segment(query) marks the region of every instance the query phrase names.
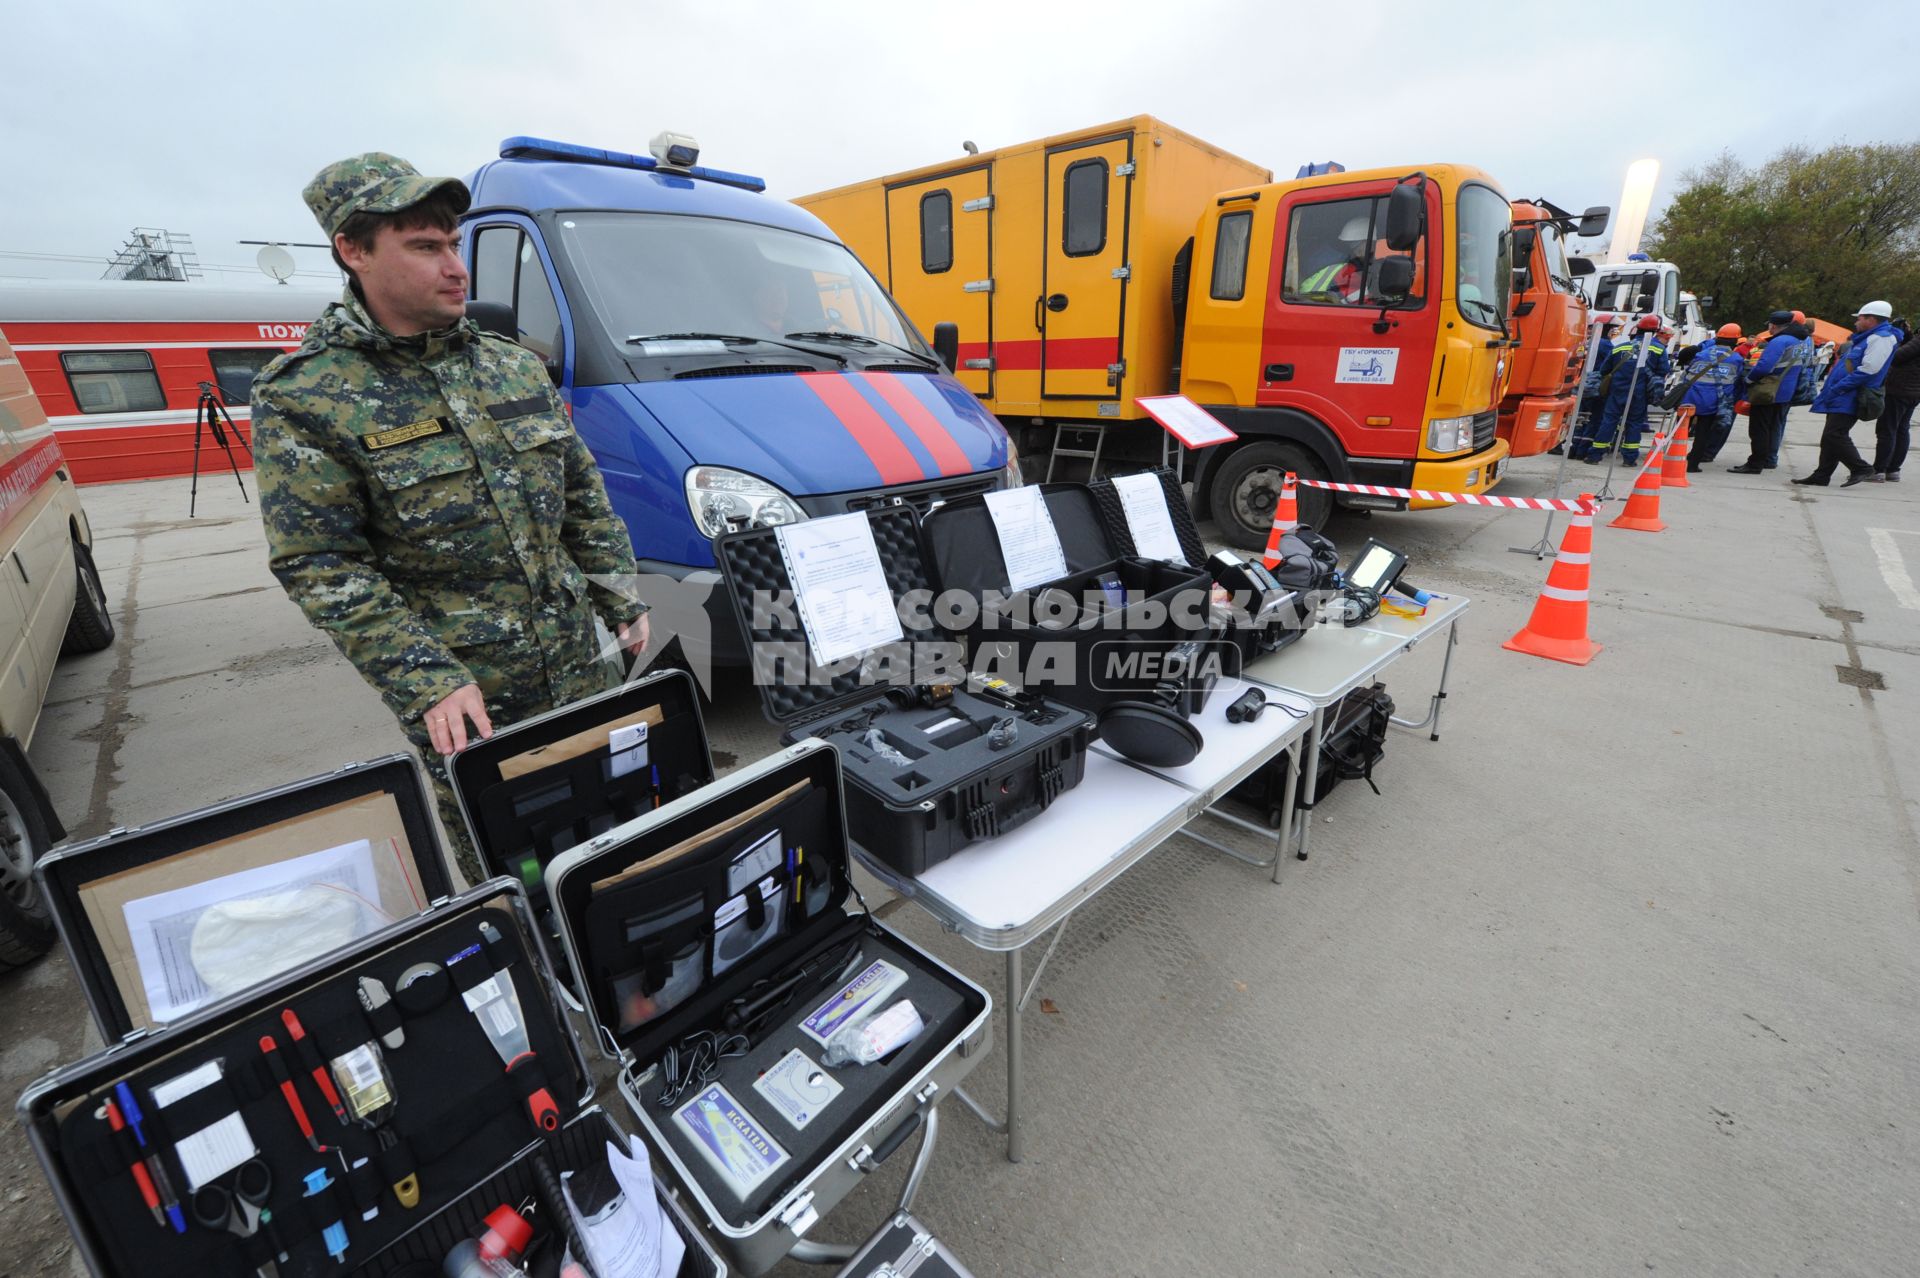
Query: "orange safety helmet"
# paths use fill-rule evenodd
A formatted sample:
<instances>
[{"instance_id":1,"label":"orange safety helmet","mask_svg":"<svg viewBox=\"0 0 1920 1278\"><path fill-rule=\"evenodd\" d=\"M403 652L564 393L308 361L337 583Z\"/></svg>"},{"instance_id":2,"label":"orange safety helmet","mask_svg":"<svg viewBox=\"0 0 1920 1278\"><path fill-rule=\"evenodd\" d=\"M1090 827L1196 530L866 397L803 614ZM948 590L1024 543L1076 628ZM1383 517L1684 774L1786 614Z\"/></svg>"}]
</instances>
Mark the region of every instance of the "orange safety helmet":
<instances>
[{"instance_id":1,"label":"orange safety helmet","mask_svg":"<svg viewBox=\"0 0 1920 1278\"><path fill-rule=\"evenodd\" d=\"M1740 340L1743 336L1742 331L1737 323L1729 322L1721 326L1716 333L1716 337Z\"/></svg>"},{"instance_id":2,"label":"orange safety helmet","mask_svg":"<svg viewBox=\"0 0 1920 1278\"><path fill-rule=\"evenodd\" d=\"M1792 311L1792 318L1794 323L1803 323L1806 317L1802 311L1796 309Z\"/></svg>"},{"instance_id":3,"label":"orange safety helmet","mask_svg":"<svg viewBox=\"0 0 1920 1278\"><path fill-rule=\"evenodd\" d=\"M1657 316L1647 315L1639 317L1636 326L1639 330L1649 332L1658 332L1661 327L1661 321Z\"/></svg>"}]
</instances>

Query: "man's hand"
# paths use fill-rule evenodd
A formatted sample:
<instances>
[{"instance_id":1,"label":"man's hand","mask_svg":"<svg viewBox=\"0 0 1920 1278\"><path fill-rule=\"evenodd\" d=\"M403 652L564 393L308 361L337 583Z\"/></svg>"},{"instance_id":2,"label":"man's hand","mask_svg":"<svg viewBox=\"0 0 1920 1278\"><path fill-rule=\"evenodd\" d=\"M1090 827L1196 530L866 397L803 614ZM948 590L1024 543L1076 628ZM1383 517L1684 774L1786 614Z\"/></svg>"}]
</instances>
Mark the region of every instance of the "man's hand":
<instances>
[{"instance_id":1,"label":"man's hand","mask_svg":"<svg viewBox=\"0 0 1920 1278\"><path fill-rule=\"evenodd\" d=\"M616 637L620 646L633 656L637 657L644 654L650 642L650 627L647 614L644 613L633 621L619 628Z\"/></svg>"},{"instance_id":2,"label":"man's hand","mask_svg":"<svg viewBox=\"0 0 1920 1278\"><path fill-rule=\"evenodd\" d=\"M480 689L474 684L466 684L426 711L425 718L433 749L444 757L465 747L468 741L466 721L472 720L477 738L489 738L493 732Z\"/></svg>"}]
</instances>

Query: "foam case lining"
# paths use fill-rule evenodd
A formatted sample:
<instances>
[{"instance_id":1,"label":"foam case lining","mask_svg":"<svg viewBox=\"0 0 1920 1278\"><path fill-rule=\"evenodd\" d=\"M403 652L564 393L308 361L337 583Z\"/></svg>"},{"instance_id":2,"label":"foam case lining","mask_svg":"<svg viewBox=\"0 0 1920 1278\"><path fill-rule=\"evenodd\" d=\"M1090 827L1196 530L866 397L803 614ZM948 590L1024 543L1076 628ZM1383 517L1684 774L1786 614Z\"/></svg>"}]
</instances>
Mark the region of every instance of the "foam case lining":
<instances>
[{"instance_id":1,"label":"foam case lining","mask_svg":"<svg viewBox=\"0 0 1920 1278\"><path fill-rule=\"evenodd\" d=\"M809 658L805 631L795 611L761 605L793 592L775 529L727 533L716 540L716 555L754 658L754 676L767 716L787 729L783 740L823 739L840 750L851 789L848 824L854 842L904 875L917 875L972 842L1012 830L1041 812L1082 778L1094 721L1084 710L1051 699L1021 710L966 691L960 644L933 625L848 663L845 670L815 667ZM895 506L867 513L890 594L896 600L932 595L913 511ZM916 704L912 684L951 680L956 686L949 705ZM1015 722L1013 744L995 749L990 734L995 724L1010 718ZM881 741L898 759L872 744Z\"/></svg>"}]
</instances>

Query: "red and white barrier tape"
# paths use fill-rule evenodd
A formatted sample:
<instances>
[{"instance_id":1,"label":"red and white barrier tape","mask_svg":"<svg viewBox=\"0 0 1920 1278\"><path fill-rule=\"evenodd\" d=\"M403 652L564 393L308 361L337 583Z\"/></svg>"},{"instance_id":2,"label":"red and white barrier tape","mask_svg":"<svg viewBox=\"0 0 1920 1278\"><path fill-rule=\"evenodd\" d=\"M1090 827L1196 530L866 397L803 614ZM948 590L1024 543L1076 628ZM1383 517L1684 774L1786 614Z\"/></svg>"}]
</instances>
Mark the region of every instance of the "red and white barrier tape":
<instances>
[{"instance_id":1,"label":"red and white barrier tape","mask_svg":"<svg viewBox=\"0 0 1920 1278\"><path fill-rule=\"evenodd\" d=\"M1374 485L1340 483L1299 478L1296 483L1305 486L1342 492L1511 509L1564 511L1573 513L1590 512L1592 508L1578 499L1505 497L1501 496L1430 491Z\"/></svg>"}]
</instances>

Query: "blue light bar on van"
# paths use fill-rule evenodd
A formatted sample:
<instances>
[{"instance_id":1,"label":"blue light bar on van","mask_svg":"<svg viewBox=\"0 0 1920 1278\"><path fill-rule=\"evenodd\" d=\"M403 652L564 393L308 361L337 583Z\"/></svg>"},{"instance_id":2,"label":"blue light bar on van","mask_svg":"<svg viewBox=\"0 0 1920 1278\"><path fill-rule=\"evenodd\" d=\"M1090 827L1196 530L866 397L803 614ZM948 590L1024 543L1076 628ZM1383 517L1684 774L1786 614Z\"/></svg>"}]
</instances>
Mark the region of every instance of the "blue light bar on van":
<instances>
[{"instance_id":1,"label":"blue light bar on van","mask_svg":"<svg viewBox=\"0 0 1920 1278\"><path fill-rule=\"evenodd\" d=\"M525 136L516 136L503 140L498 153L502 159L532 159L622 167L645 171L657 170L661 167L652 156L603 149ZM696 165L683 171L688 176L734 186L756 192L763 192L766 188L765 179Z\"/></svg>"},{"instance_id":2,"label":"blue light bar on van","mask_svg":"<svg viewBox=\"0 0 1920 1278\"><path fill-rule=\"evenodd\" d=\"M1310 162L1299 167L1296 176L1296 180L1332 174L1342 173L1346 171L1346 166L1337 162L1330 161L1321 163Z\"/></svg>"}]
</instances>

